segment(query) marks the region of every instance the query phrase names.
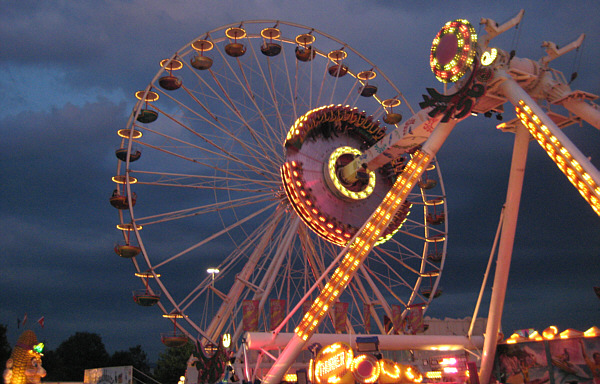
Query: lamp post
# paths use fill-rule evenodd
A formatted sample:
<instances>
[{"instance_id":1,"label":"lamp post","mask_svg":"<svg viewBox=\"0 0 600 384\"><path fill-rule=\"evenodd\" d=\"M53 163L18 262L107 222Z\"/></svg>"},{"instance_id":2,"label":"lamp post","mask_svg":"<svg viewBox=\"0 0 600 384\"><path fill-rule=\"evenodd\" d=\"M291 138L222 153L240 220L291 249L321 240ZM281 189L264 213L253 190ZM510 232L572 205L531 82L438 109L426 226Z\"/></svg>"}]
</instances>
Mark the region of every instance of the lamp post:
<instances>
[{"instance_id":1,"label":"lamp post","mask_svg":"<svg viewBox=\"0 0 600 384\"><path fill-rule=\"evenodd\" d=\"M207 273L211 274L212 278L212 285L214 286L215 275L219 273L220 272L219 269L215 268L208 268L207 271Z\"/></svg>"},{"instance_id":2,"label":"lamp post","mask_svg":"<svg viewBox=\"0 0 600 384\"><path fill-rule=\"evenodd\" d=\"M215 275L219 273L220 272L219 269L215 268L208 268L207 271L207 273L211 274L212 279L211 284L211 288L213 289L213 293L209 296L210 298L210 304L211 312L215 313L214 312L214 285Z\"/></svg>"}]
</instances>

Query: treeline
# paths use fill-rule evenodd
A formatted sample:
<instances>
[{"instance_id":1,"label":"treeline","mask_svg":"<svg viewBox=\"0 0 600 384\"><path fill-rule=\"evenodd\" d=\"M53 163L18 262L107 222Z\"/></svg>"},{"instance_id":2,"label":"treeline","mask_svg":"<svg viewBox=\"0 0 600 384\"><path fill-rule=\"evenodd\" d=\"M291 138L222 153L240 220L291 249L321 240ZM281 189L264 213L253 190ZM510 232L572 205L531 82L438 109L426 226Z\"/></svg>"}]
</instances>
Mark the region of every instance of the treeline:
<instances>
[{"instance_id":1,"label":"treeline","mask_svg":"<svg viewBox=\"0 0 600 384\"><path fill-rule=\"evenodd\" d=\"M139 345L131 347L127 350L117 351L110 355L107 351L100 335L87 332L77 332L59 344L57 348L53 350L44 349L44 355L42 359L42 364L48 375L42 380L48 382L67 382L71 381L82 382L85 370L94 368L116 366L132 366L143 375L139 381L149 383L153 379L161 383L177 383L180 376L184 374L187 361L194 348L192 344L179 348L167 348L159 356L154 370L150 370L150 363L146 354ZM0 363L4 369L6 361L10 358L12 347L8 342L6 335L7 327L0 324ZM152 378L147 380L143 379L144 375Z\"/></svg>"}]
</instances>

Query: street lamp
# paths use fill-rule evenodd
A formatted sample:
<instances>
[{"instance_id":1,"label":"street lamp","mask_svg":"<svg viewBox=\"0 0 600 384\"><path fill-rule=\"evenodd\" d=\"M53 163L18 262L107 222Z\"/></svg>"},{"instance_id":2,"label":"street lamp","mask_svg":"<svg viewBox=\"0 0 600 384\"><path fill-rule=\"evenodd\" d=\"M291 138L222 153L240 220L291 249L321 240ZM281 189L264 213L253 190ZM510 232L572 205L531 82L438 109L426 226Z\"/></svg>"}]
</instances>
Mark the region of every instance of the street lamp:
<instances>
[{"instance_id":1,"label":"street lamp","mask_svg":"<svg viewBox=\"0 0 600 384\"><path fill-rule=\"evenodd\" d=\"M219 269L215 268L207 268L207 273L211 274L212 279L211 284L211 290L215 291L214 290L214 285L215 275L219 273ZM214 292L209 295L209 296L211 312L214 312L214 302L213 304L214 298Z\"/></svg>"},{"instance_id":2,"label":"street lamp","mask_svg":"<svg viewBox=\"0 0 600 384\"><path fill-rule=\"evenodd\" d=\"M214 283L215 275L219 273L220 272L219 269L215 268L208 268L207 271L207 273L211 274L212 278L212 283L214 286Z\"/></svg>"}]
</instances>

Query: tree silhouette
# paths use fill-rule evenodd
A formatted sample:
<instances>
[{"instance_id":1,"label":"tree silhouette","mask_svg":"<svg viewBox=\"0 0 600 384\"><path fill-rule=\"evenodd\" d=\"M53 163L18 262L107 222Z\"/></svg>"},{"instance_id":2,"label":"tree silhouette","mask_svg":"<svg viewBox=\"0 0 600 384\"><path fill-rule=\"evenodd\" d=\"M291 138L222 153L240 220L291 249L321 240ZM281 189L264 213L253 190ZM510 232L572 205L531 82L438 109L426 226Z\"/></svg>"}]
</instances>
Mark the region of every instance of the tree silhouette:
<instances>
[{"instance_id":1,"label":"tree silhouette","mask_svg":"<svg viewBox=\"0 0 600 384\"><path fill-rule=\"evenodd\" d=\"M7 331L7 326L0 324L0 363L3 371L6 362L10 357L12 349L7 339L6 333Z\"/></svg>"},{"instance_id":2,"label":"tree silhouette","mask_svg":"<svg viewBox=\"0 0 600 384\"><path fill-rule=\"evenodd\" d=\"M142 349L141 345L134 346L136 347L131 347L127 350L114 352L109 361L109 366L128 366L130 365L147 375L150 375L150 368L148 358L146 353Z\"/></svg>"},{"instance_id":3,"label":"tree silhouette","mask_svg":"<svg viewBox=\"0 0 600 384\"><path fill-rule=\"evenodd\" d=\"M49 356L51 361L53 358L58 365L52 368L57 370L52 375L51 378L61 381L83 381L85 369L105 367L109 364L109 356L103 343L101 338L98 334L85 332L77 332L60 344L53 355ZM47 369L49 375L52 373ZM54 361L50 363L54 366Z\"/></svg>"},{"instance_id":4,"label":"tree silhouette","mask_svg":"<svg viewBox=\"0 0 600 384\"><path fill-rule=\"evenodd\" d=\"M164 384L176 384L181 376L183 376L187 367L187 362L192 353L195 351L195 345L189 341L187 344L181 347L168 348L163 352L159 356L156 367L154 371L154 375L155 379Z\"/></svg>"}]
</instances>

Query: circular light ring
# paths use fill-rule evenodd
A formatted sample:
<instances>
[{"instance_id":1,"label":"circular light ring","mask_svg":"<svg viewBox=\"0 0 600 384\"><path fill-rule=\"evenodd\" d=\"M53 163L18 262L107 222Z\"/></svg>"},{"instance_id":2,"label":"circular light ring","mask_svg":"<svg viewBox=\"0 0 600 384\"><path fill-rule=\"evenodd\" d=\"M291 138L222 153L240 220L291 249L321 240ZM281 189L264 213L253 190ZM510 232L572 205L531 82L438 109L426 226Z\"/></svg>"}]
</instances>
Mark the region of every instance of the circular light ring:
<instances>
[{"instance_id":1,"label":"circular light ring","mask_svg":"<svg viewBox=\"0 0 600 384\"><path fill-rule=\"evenodd\" d=\"M437 34L432 43L430 58L430 66L432 71L438 80L445 83L451 82L455 82L459 79L472 67L476 54L476 50L477 36L474 27L467 20L461 19L447 22L444 26Z\"/></svg>"},{"instance_id":2,"label":"circular light ring","mask_svg":"<svg viewBox=\"0 0 600 384\"><path fill-rule=\"evenodd\" d=\"M183 64L180 60L174 59L164 59L160 61L160 66L166 69L166 70L173 71L179 70L183 68Z\"/></svg>"},{"instance_id":3,"label":"circular light ring","mask_svg":"<svg viewBox=\"0 0 600 384\"><path fill-rule=\"evenodd\" d=\"M357 356L353 359L352 366L352 372L354 377L356 381L360 383L367 384L375 383L379 378L381 369L379 364L377 360L373 355L366 354L362 354Z\"/></svg>"},{"instance_id":4,"label":"circular light ring","mask_svg":"<svg viewBox=\"0 0 600 384\"><path fill-rule=\"evenodd\" d=\"M440 205L444 203L444 198L433 198L435 199L428 200L424 202L426 204L424 205L431 206Z\"/></svg>"},{"instance_id":5,"label":"circular light ring","mask_svg":"<svg viewBox=\"0 0 600 384\"><path fill-rule=\"evenodd\" d=\"M340 61L346 58L349 55L343 50L335 50L328 53L328 58L333 61L336 62Z\"/></svg>"},{"instance_id":6,"label":"circular light ring","mask_svg":"<svg viewBox=\"0 0 600 384\"><path fill-rule=\"evenodd\" d=\"M402 370L400 364L388 359L380 359L379 364L380 370L379 383L384 384L392 383L396 383L400 382L402 375Z\"/></svg>"},{"instance_id":7,"label":"circular light ring","mask_svg":"<svg viewBox=\"0 0 600 384\"><path fill-rule=\"evenodd\" d=\"M154 273L148 271L146 272L136 272L134 275L137 277L146 278L146 279L150 278L154 278L154 275L156 275L156 277L161 277L161 274L157 273L153 274Z\"/></svg>"},{"instance_id":8,"label":"circular light ring","mask_svg":"<svg viewBox=\"0 0 600 384\"><path fill-rule=\"evenodd\" d=\"M308 33L306 34L301 34L297 36L296 35L295 41L299 44L304 45L304 46L312 44L316 39L314 35Z\"/></svg>"},{"instance_id":9,"label":"circular light ring","mask_svg":"<svg viewBox=\"0 0 600 384\"><path fill-rule=\"evenodd\" d=\"M132 129L119 129L117 133L120 137L129 139L130 138L131 130ZM138 139L142 137L142 132L137 130L133 129L133 133L131 136L132 139Z\"/></svg>"},{"instance_id":10,"label":"circular light ring","mask_svg":"<svg viewBox=\"0 0 600 384\"><path fill-rule=\"evenodd\" d=\"M393 98L395 99L388 99L384 100L381 102L382 106L386 107L387 108L392 108L400 105L401 104L401 100L397 99Z\"/></svg>"},{"instance_id":11,"label":"circular light ring","mask_svg":"<svg viewBox=\"0 0 600 384\"><path fill-rule=\"evenodd\" d=\"M281 36L281 32L279 29L275 28L264 28L260 33L263 38L268 39L277 39Z\"/></svg>"},{"instance_id":12,"label":"circular light ring","mask_svg":"<svg viewBox=\"0 0 600 384\"><path fill-rule=\"evenodd\" d=\"M112 177L112 181L118 184L125 184L127 180L127 176L125 175L117 175ZM130 184L134 184L138 181L135 177L129 176L128 180Z\"/></svg>"},{"instance_id":13,"label":"circular light ring","mask_svg":"<svg viewBox=\"0 0 600 384\"><path fill-rule=\"evenodd\" d=\"M172 313L164 314L163 315L164 318L177 319L186 318L189 316L179 312L170 312Z\"/></svg>"},{"instance_id":14,"label":"circular light ring","mask_svg":"<svg viewBox=\"0 0 600 384\"><path fill-rule=\"evenodd\" d=\"M404 376L411 382L415 383L419 383L423 381L423 376L417 367L412 365L407 365L409 366L405 366Z\"/></svg>"},{"instance_id":15,"label":"circular light ring","mask_svg":"<svg viewBox=\"0 0 600 384\"><path fill-rule=\"evenodd\" d=\"M357 74L357 77L359 80L366 81L373 79L377 76L376 72L375 72L371 70L365 70L367 71L362 71Z\"/></svg>"},{"instance_id":16,"label":"circular light ring","mask_svg":"<svg viewBox=\"0 0 600 384\"><path fill-rule=\"evenodd\" d=\"M237 27L231 27L233 28L228 28L225 33L228 38L233 39L238 39L246 37L246 32L243 28Z\"/></svg>"},{"instance_id":17,"label":"circular light ring","mask_svg":"<svg viewBox=\"0 0 600 384\"><path fill-rule=\"evenodd\" d=\"M130 223L125 223L123 224L119 224L115 227L117 227L117 229L124 231L142 230L143 227L140 225L138 225L134 227L134 225Z\"/></svg>"},{"instance_id":18,"label":"circular light ring","mask_svg":"<svg viewBox=\"0 0 600 384\"><path fill-rule=\"evenodd\" d=\"M209 51L213 49L214 45L211 41L201 39L194 42L191 45L192 48L197 51L205 52Z\"/></svg>"},{"instance_id":19,"label":"circular light ring","mask_svg":"<svg viewBox=\"0 0 600 384\"><path fill-rule=\"evenodd\" d=\"M158 100L159 98L159 94L153 91L148 91L142 90L144 91L138 91L134 94L138 100L142 100L148 102L153 102Z\"/></svg>"},{"instance_id":20,"label":"circular light ring","mask_svg":"<svg viewBox=\"0 0 600 384\"><path fill-rule=\"evenodd\" d=\"M336 149L330 156L327 166L327 173L331 181L337 192L341 193L345 197L354 200L361 200L370 196L374 190L376 181L376 177L375 172L368 170L369 181L362 191L356 192L350 190L344 186L337 176L336 164L338 159L345 154L350 154L356 157L360 156L362 154L360 150L348 146L344 146Z\"/></svg>"}]
</instances>

